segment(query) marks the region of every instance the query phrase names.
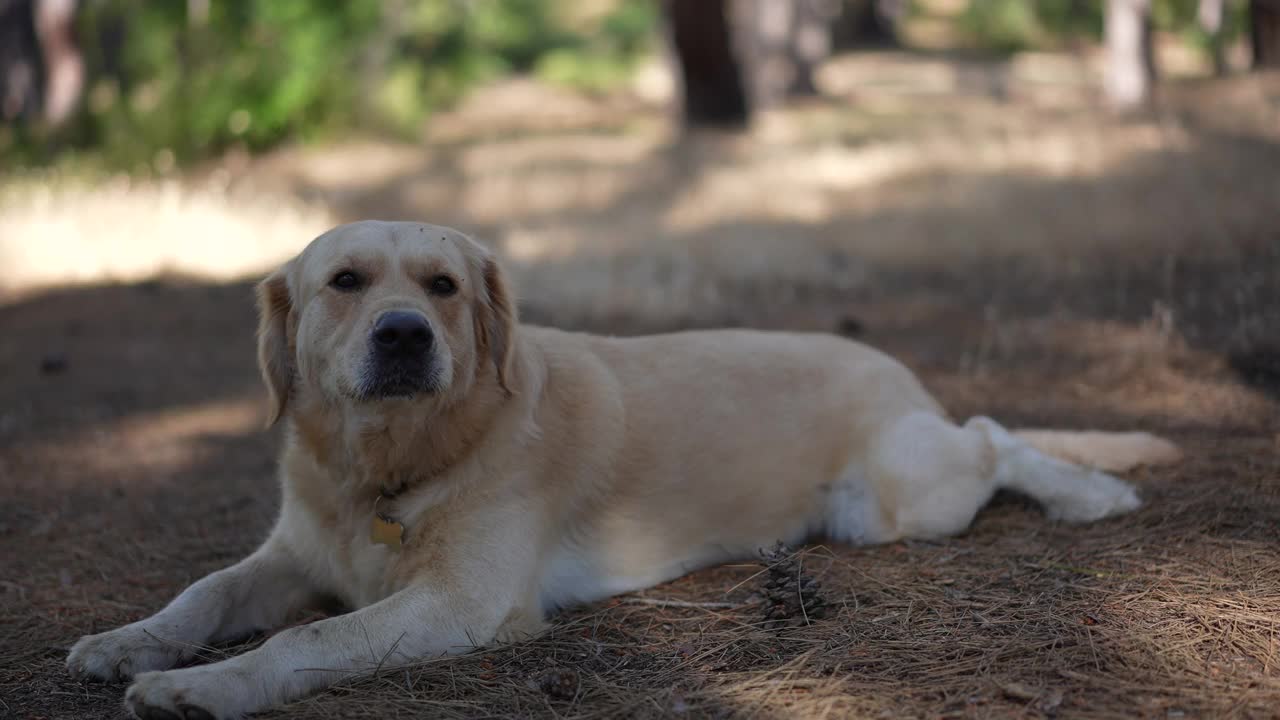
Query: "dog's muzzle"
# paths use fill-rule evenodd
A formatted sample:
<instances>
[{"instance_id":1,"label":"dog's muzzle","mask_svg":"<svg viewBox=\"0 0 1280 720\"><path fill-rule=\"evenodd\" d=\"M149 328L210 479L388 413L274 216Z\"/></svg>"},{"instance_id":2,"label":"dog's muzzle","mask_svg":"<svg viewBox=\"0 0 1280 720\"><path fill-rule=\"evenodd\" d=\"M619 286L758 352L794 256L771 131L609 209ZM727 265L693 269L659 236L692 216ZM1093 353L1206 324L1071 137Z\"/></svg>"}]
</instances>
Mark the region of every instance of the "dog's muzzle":
<instances>
[{"instance_id":1,"label":"dog's muzzle","mask_svg":"<svg viewBox=\"0 0 1280 720\"><path fill-rule=\"evenodd\" d=\"M404 397L433 390L434 334L426 317L417 311L392 310L382 313L375 322L370 334L370 360L362 394L369 398Z\"/></svg>"}]
</instances>

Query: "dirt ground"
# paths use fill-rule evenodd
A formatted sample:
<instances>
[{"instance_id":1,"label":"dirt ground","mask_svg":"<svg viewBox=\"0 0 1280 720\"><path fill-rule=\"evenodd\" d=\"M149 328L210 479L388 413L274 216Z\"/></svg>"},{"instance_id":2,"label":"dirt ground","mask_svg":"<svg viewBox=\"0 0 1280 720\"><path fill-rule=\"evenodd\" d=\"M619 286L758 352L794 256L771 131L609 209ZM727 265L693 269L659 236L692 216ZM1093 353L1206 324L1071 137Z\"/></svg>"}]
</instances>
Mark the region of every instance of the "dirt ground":
<instances>
[{"instance_id":1,"label":"dirt ground","mask_svg":"<svg viewBox=\"0 0 1280 720\"><path fill-rule=\"evenodd\" d=\"M495 90L436 122L422 147L367 143L294 151L208 169L180 185L187 198L213 196L238 228L258 226L237 197L284 197L297 218L262 232L263 263L307 240L291 233L368 215L457 224L494 243L511 263L526 320L620 334L722 325L837 331L887 349L915 368L957 417L986 413L1010 425L1153 430L1180 442L1188 456L1180 465L1132 474L1148 504L1134 515L1081 528L1051 524L1019 498L999 498L961 538L866 548L810 545L783 561L788 572L815 578L828 611L778 627L763 621L764 563L746 561L564 614L545 638L377 674L267 715L271 717L1280 717L1280 79L1269 77L1176 85L1153 117L1102 119L1074 95L1035 93L1035 82L994 86L959 61L871 55L840 75L890 79L766 117L749 139L671 139L660 111L637 101L563 99L531 103L522 84ZM72 641L152 613L194 579L237 560L265 535L278 502L272 477L277 436L259 431L266 410L255 369L251 282L164 274L149 279L144 255L128 280L10 289L0 310L0 718L120 718L123 687L73 683L62 667ZM213 243L196 202L176 201L152 228L101 221L92 190L59 190L42 206L10 194L5 242L100 242L113 262L144 244ZM132 187L119 196L151 213L148 187ZM940 75L945 81L929 92L904 91Z\"/></svg>"}]
</instances>

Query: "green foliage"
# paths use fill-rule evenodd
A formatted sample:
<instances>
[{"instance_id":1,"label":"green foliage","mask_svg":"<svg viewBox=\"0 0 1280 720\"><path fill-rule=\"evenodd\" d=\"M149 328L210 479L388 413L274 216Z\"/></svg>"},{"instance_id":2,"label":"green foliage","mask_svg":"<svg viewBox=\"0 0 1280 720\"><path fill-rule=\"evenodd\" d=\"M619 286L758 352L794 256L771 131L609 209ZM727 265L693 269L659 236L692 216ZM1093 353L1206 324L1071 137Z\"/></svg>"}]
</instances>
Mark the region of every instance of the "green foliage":
<instances>
[{"instance_id":1,"label":"green foliage","mask_svg":"<svg viewBox=\"0 0 1280 720\"><path fill-rule=\"evenodd\" d=\"M1049 43L1068 37L1084 35L1100 35L1102 26L1102 0L971 0L960 20L961 28L981 45L994 50L1011 52Z\"/></svg>"},{"instance_id":2,"label":"green foliage","mask_svg":"<svg viewBox=\"0 0 1280 720\"><path fill-rule=\"evenodd\" d=\"M473 85L510 72L536 72L556 81L595 88L620 80L647 48L658 12L652 0L614 0L611 12L589 23L573 22L571 3L518 0L208 0L206 14L187 15L196 2L86 1L78 23L91 81L84 104L72 124L51 138L29 128L10 131L6 160L37 164L78 152L109 168L143 171L199 161L235 146L256 152L288 139L314 140L355 126L411 134L430 111L453 101Z\"/></svg>"},{"instance_id":3,"label":"green foliage","mask_svg":"<svg viewBox=\"0 0 1280 720\"><path fill-rule=\"evenodd\" d=\"M602 19L596 32L574 44L569 44L546 53L537 63L536 71L539 76L549 81L587 89L600 90L615 85L628 75L638 57L647 49L659 20L657 2L633 1L621 4Z\"/></svg>"},{"instance_id":4,"label":"green foliage","mask_svg":"<svg viewBox=\"0 0 1280 720\"><path fill-rule=\"evenodd\" d=\"M974 43L985 48L1003 52L1013 52L1036 47L1053 46L1074 38L1101 40L1106 0L971 0L960 18L961 27ZM1208 41L1195 25L1198 0L1153 0L1152 19L1156 28L1165 31L1182 33L1197 44L1207 48ZM1243 3L1228 3L1223 32L1224 37L1234 37L1243 30Z\"/></svg>"},{"instance_id":5,"label":"green foliage","mask_svg":"<svg viewBox=\"0 0 1280 720\"><path fill-rule=\"evenodd\" d=\"M379 16L376 4L282 0L261 3L211 2L204 18L187 18L187 2L134 3L120 0L89 4L79 22L89 68L116 70L95 74L84 109L66 140L74 147L95 149L107 166L131 169L159 158L179 162L192 161L237 142L250 150L262 149L291 135L307 136L351 120L357 105L358 84L351 81L362 49L351 38L367 38L378 28ZM122 39L117 50L109 49L113 33Z\"/></svg>"}]
</instances>

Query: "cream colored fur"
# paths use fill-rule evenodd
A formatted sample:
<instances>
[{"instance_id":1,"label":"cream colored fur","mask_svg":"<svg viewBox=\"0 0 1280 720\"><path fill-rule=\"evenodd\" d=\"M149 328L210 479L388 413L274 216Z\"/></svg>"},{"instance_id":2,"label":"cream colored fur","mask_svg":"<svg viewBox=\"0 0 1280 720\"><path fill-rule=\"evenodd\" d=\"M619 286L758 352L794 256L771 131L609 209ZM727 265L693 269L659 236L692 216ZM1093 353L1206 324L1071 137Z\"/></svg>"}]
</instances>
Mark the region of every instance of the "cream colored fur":
<instances>
[{"instance_id":1,"label":"cream colored fur","mask_svg":"<svg viewBox=\"0 0 1280 720\"><path fill-rule=\"evenodd\" d=\"M503 275L489 253L457 231L427 225L367 222L334 228L260 285L260 359L275 416L286 423L280 473L284 503L277 524L259 549L240 563L200 580L152 617L77 642L66 662L77 677L131 681L125 703L135 715L230 718L289 702L351 674L536 633L554 609L641 589L705 566L751 555L763 546L820 537L862 545L961 533L998 488L1010 488L1035 498L1052 517L1082 523L1133 510L1140 504L1133 487L1088 465L1117 469L1176 458L1174 446L1145 434L1011 433L986 417L954 425L906 367L872 348L830 336L711 330L621 340L518 325ZM407 397L372 399L360 395L370 378L370 331L379 316L390 309L422 313L434 333L432 390ZM274 628L327 595L342 600L353 612L278 632L261 647L220 662L181 668L199 647ZM368 536L376 499L383 488L399 493L379 506L407 528L402 549L373 544ZM331 285L336 274L355 269L364 281L355 292ZM459 291L448 296L430 290L442 274L455 281Z\"/></svg>"}]
</instances>

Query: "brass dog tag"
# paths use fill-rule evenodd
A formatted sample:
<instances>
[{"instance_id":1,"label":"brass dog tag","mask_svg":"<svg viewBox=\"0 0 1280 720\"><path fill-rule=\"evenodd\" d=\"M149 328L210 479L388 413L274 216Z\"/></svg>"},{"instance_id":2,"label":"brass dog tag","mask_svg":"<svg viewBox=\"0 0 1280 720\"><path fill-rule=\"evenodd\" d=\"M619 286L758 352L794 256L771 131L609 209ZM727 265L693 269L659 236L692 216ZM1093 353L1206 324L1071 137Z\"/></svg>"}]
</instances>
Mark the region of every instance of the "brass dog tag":
<instances>
[{"instance_id":1,"label":"brass dog tag","mask_svg":"<svg viewBox=\"0 0 1280 720\"><path fill-rule=\"evenodd\" d=\"M384 545L397 550L401 548L404 529L402 524L384 516L379 513L375 513L372 520L370 539L373 543Z\"/></svg>"}]
</instances>

